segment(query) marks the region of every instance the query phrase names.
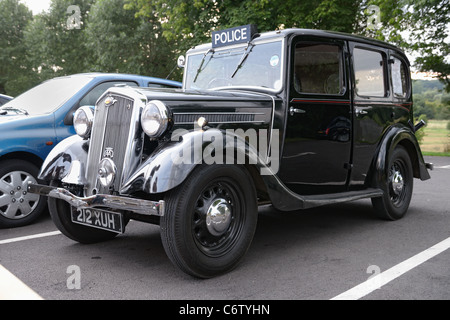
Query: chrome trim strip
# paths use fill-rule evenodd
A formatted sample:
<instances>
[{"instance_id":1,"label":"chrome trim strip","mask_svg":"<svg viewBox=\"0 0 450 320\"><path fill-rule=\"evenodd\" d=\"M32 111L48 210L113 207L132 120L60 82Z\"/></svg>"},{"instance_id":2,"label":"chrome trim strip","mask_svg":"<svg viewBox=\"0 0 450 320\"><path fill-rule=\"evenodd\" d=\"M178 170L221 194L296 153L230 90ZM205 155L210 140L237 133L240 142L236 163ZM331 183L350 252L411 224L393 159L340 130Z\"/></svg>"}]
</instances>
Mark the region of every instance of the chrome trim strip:
<instances>
[{"instance_id":1,"label":"chrome trim strip","mask_svg":"<svg viewBox=\"0 0 450 320\"><path fill-rule=\"evenodd\" d=\"M158 201L152 201L126 197L110 195L99 194L88 197L80 197L76 196L67 190L62 188L58 188L45 185L33 184L28 184L28 192L58 199L64 200L74 207L81 209L96 208L102 208L116 209L135 212L136 213L149 216L153 215L158 216L163 216L165 209L165 201L162 200Z\"/></svg>"},{"instance_id":2,"label":"chrome trim strip","mask_svg":"<svg viewBox=\"0 0 450 320\"><path fill-rule=\"evenodd\" d=\"M220 124L225 123L229 124L248 123L265 123L265 120L254 120L258 116L265 116L265 113L257 112L254 113L250 112L237 113L223 112L180 112L176 113L173 113L173 117L175 125L181 125L192 124L196 121L178 121L177 118L185 116L196 117L205 117L208 121L208 123L213 124ZM240 119L232 120L228 120L214 121L215 117L213 116L229 116L232 118L236 118L250 116L255 117L251 120L238 120ZM212 117L213 120L207 118Z\"/></svg>"}]
</instances>

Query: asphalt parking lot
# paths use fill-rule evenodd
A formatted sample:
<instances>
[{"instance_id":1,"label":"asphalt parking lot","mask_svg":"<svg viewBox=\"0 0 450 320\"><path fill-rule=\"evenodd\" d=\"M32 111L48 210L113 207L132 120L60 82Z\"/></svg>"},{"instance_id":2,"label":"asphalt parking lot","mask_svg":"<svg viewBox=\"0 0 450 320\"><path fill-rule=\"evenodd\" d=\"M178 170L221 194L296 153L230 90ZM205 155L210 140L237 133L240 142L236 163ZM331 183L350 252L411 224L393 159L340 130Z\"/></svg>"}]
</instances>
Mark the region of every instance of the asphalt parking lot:
<instances>
[{"instance_id":1,"label":"asphalt parking lot","mask_svg":"<svg viewBox=\"0 0 450 320\"><path fill-rule=\"evenodd\" d=\"M370 200L365 200L302 211L283 213L276 212L270 207L261 207L256 235L250 249L242 263L233 271L217 278L206 280L195 279L180 272L173 266L165 254L159 235L159 227L131 221L126 233L111 241L92 245L80 245L58 233L50 218L46 215L33 225L19 228L0 230L0 265L16 277L30 291L47 300L107 299L194 300L277 300L382 299L401 299L450 300L450 158L438 157L426 157L426 162L434 162L435 170L431 172L431 180L423 182L415 179L413 198L407 215L404 219L393 222L381 221L373 216ZM4 299L13 294L0 281L0 294Z\"/></svg>"}]
</instances>

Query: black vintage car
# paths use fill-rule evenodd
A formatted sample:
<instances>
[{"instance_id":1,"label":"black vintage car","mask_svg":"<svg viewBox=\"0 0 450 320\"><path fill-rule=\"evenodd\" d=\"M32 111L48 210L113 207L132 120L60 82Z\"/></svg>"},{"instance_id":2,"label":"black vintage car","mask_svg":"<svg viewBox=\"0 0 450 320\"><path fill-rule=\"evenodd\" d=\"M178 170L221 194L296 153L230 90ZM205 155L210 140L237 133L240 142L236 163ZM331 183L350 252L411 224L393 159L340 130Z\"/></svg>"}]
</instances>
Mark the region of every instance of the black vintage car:
<instances>
[{"instance_id":1,"label":"black vintage car","mask_svg":"<svg viewBox=\"0 0 450 320\"><path fill-rule=\"evenodd\" d=\"M110 239L123 232L129 219L159 224L163 245L171 261L183 271L196 277L209 278L228 271L237 265L250 246L257 225L258 205L269 204L282 212L371 197L375 213L383 219L394 220L404 217L409 206L413 189L413 178L430 179L431 164L425 163L414 133L422 124L414 125L409 63L403 52L389 44L346 34L314 30L292 29L258 34L252 25L212 33L213 43L198 46L188 51L186 58L178 59L185 67L183 89L156 89L116 88L108 90L98 101L94 113L91 108L81 107L74 116L74 124L78 135L68 138L55 147L42 167L40 178L51 185L29 185L29 191L49 196L49 209L56 226L69 238L82 243L91 243Z\"/></svg>"}]
</instances>

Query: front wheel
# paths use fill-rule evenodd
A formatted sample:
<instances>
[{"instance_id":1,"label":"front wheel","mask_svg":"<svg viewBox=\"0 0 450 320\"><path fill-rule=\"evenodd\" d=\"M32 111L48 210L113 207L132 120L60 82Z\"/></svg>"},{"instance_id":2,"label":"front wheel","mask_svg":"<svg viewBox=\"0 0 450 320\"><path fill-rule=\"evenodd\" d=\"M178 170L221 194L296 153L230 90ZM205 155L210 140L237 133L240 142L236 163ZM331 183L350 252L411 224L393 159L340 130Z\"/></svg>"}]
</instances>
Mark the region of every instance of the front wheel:
<instances>
[{"instance_id":1,"label":"front wheel","mask_svg":"<svg viewBox=\"0 0 450 320\"><path fill-rule=\"evenodd\" d=\"M166 204L166 211L160 222L162 243L168 256L175 265L188 274L201 278L210 278L229 271L239 263L247 251L253 238L257 222L257 201L255 188L248 172L244 167L227 165L202 165L195 169L182 185L168 193L165 198Z\"/></svg>"},{"instance_id":2,"label":"front wheel","mask_svg":"<svg viewBox=\"0 0 450 320\"><path fill-rule=\"evenodd\" d=\"M384 194L382 197L376 198L372 198L372 203L376 213L380 218L388 220L397 220L403 217L407 212L412 197L413 185L413 173L411 161L408 153L405 148L397 145L389 159L388 168L387 181L383 182L378 182L377 186L383 190Z\"/></svg>"},{"instance_id":3,"label":"front wheel","mask_svg":"<svg viewBox=\"0 0 450 320\"><path fill-rule=\"evenodd\" d=\"M48 199L48 204L50 215L57 228L66 236L71 239L80 243L88 244L95 243L112 239L116 237L117 233L84 226L72 222L71 217L72 210L76 210L76 209L63 200L50 197ZM50 186L59 186L59 182L52 181Z\"/></svg>"}]
</instances>

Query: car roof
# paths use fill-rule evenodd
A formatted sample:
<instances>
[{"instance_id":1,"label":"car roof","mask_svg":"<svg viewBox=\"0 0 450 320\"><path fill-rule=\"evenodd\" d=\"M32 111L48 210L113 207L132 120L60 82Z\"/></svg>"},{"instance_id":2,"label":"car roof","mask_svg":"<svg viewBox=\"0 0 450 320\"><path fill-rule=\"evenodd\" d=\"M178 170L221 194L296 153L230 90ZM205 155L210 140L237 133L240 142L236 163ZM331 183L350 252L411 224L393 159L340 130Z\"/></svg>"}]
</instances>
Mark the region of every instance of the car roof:
<instances>
[{"instance_id":1,"label":"car roof","mask_svg":"<svg viewBox=\"0 0 450 320\"><path fill-rule=\"evenodd\" d=\"M95 79L99 78L107 80L122 79L140 79L146 81L164 84L172 85L177 86L181 86L181 82L160 78L133 74L117 73L110 73L92 72L90 73L83 73L75 74L53 78L53 79L64 78L77 77L81 77Z\"/></svg>"},{"instance_id":2,"label":"car roof","mask_svg":"<svg viewBox=\"0 0 450 320\"><path fill-rule=\"evenodd\" d=\"M334 31L311 29L289 28L290 29L279 30L260 33L259 37L254 40L256 41L260 41L268 39L285 38L292 36L298 36L302 35L307 36L314 36L345 40L358 42L382 47L385 48L394 50L404 54L402 50L395 46L389 43L379 40L363 36L357 35ZM188 52L188 54L197 51L201 51L206 50L211 47L211 42L209 43L201 44L192 48Z\"/></svg>"}]
</instances>

